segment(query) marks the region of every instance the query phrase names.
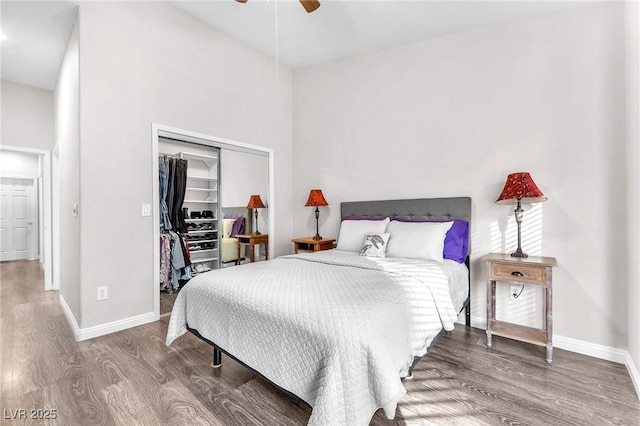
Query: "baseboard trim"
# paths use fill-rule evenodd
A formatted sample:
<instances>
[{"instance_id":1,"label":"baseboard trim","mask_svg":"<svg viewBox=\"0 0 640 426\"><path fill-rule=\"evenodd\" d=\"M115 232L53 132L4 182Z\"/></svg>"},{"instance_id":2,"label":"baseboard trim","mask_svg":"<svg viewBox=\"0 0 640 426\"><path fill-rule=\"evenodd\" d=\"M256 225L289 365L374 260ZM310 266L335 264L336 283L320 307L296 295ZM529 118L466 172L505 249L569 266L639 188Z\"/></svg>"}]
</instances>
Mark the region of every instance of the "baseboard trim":
<instances>
[{"instance_id":1,"label":"baseboard trim","mask_svg":"<svg viewBox=\"0 0 640 426\"><path fill-rule=\"evenodd\" d=\"M558 348L585 355L622 364L626 364L626 359L629 354L628 351L607 346L553 334L553 344L554 348Z\"/></svg>"},{"instance_id":2,"label":"baseboard trim","mask_svg":"<svg viewBox=\"0 0 640 426\"><path fill-rule=\"evenodd\" d=\"M134 327L152 322L156 320L153 312L148 312L150 313L142 314L137 316L126 318L95 326L80 329L76 339L78 341L82 341L120 331Z\"/></svg>"},{"instance_id":3,"label":"baseboard trim","mask_svg":"<svg viewBox=\"0 0 640 426\"><path fill-rule=\"evenodd\" d=\"M640 400L640 373L631 356L628 351L626 354L626 361L625 363L630 375L632 382L634 386L639 400Z\"/></svg>"},{"instance_id":4,"label":"baseboard trim","mask_svg":"<svg viewBox=\"0 0 640 426\"><path fill-rule=\"evenodd\" d=\"M66 302L63 296L60 293L59 298L59 302L63 311L65 314L74 334L76 340L78 341L79 331L80 330L78 324L72 311Z\"/></svg>"},{"instance_id":5,"label":"baseboard trim","mask_svg":"<svg viewBox=\"0 0 640 426\"><path fill-rule=\"evenodd\" d=\"M61 295L60 297L60 303L65 314L73 330L76 341L81 341L109 334L127 329L152 322L157 320L153 312L143 314L132 317L122 319L99 325L85 328L79 328L78 324L75 317Z\"/></svg>"},{"instance_id":6,"label":"baseboard trim","mask_svg":"<svg viewBox=\"0 0 640 426\"><path fill-rule=\"evenodd\" d=\"M620 349L584 341L554 334L553 339L554 348L561 349L576 353L625 365L629 373L639 400L640 400L640 374L630 354L627 350ZM486 329L486 319L481 317L475 317L471 316L471 323L474 328ZM464 320L457 322L464 325Z\"/></svg>"}]
</instances>

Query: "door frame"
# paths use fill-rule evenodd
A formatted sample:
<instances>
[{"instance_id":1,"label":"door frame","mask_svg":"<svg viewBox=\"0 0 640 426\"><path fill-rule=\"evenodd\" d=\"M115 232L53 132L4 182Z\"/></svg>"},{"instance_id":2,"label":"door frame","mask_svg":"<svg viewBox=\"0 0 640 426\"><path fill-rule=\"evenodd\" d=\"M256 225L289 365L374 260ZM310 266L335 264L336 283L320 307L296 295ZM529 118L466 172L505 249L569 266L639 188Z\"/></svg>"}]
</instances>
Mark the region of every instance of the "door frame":
<instances>
[{"instance_id":1,"label":"door frame","mask_svg":"<svg viewBox=\"0 0 640 426\"><path fill-rule=\"evenodd\" d=\"M269 241L269 253L275 253L275 215L274 184L275 180L274 167L275 162L273 149L191 131L157 123L152 123L152 185L153 191L151 208L153 232L153 279L152 288L154 312L154 320L160 320L160 262L159 249L160 228L159 217L160 212L159 205L159 168L158 164L159 146L159 139L161 135L188 142L192 142L216 148L251 153L268 157L268 195L269 209L267 209L270 236Z\"/></svg>"},{"instance_id":2,"label":"door frame","mask_svg":"<svg viewBox=\"0 0 640 426\"><path fill-rule=\"evenodd\" d=\"M52 197L51 152L47 150L4 145L0 145L0 150L17 152L38 155L40 166L40 175L34 184L41 178L41 185L37 185L42 188L42 202L38 202L38 220L42 225L43 238L38 251L41 253L40 260L43 267L44 275L44 290L59 290L60 283L53 280L53 262L54 256L53 252L52 229ZM37 194L38 199L41 194Z\"/></svg>"}]
</instances>

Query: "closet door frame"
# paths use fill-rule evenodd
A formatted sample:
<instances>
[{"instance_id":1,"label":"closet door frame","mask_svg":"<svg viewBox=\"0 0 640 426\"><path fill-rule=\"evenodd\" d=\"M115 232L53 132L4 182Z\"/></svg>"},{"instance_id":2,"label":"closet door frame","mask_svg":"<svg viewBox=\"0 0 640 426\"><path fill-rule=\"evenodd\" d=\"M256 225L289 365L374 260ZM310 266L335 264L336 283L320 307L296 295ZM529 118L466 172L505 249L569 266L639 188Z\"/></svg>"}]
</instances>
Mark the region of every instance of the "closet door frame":
<instances>
[{"instance_id":1,"label":"closet door frame","mask_svg":"<svg viewBox=\"0 0 640 426\"><path fill-rule=\"evenodd\" d=\"M159 183L158 179L159 171L158 165L159 145L159 137L165 137L182 141L195 143L216 148L248 153L262 156L268 158L268 190L267 199L270 206L267 210L270 236L269 241L269 252L275 253L275 218L274 214L275 202L273 197L274 191L274 153L273 149L191 131L152 122L152 173L153 189L151 210L153 231L153 278L153 286L151 290L154 299L154 320L160 320L160 292L158 291L160 283L159 268L160 270L159 249L160 228L159 221Z\"/></svg>"}]
</instances>

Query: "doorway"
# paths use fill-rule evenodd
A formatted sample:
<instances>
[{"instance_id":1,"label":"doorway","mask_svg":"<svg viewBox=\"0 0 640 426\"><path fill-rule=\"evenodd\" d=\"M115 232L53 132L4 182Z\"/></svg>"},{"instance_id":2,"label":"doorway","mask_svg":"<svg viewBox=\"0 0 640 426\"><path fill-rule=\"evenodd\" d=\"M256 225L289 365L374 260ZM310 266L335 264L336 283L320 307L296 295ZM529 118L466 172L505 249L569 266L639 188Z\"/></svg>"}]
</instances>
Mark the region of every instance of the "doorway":
<instances>
[{"instance_id":1,"label":"doorway","mask_svg":"<svg viewBox=\"0 0 640 426\"><path fill-rule=\"evenodd\" d=\"M152 291L154 303L154 316L156 320L160 319L160 216L159 191L160 187L158 178L159 174L158 157L160 153L160 140L171 140L194 146L206 147L218 149L222 152L247 153L267 158L268 168L267 190L264 195L269 207L263 217L267 220L266 227L271 230L275 229L274 224L275 220L273 215L274 207L273 197L274 189L274 153L272 149L180 129L153 123L152 128L152 145L153 183L152 208L154 244L154 277ZM274 240L273 234L269 240L269 252L274 253ZM223 217L222 206L218 202L216 218Z\"/></svg>"},{"instance_id":2,"label":"doorway","mask_svg":"<svg viewBox=\"0 0 640 426\"><path fill-rule=\"evenodd\" d=\"M52 196L50 152L45 150L8 146L3 144L0 148L0 215L0 229L1 261L29 259L39 259L44 271L44 290L59 289L59 283L53 281L52 225Z\"/></svg>"}]
</instances>

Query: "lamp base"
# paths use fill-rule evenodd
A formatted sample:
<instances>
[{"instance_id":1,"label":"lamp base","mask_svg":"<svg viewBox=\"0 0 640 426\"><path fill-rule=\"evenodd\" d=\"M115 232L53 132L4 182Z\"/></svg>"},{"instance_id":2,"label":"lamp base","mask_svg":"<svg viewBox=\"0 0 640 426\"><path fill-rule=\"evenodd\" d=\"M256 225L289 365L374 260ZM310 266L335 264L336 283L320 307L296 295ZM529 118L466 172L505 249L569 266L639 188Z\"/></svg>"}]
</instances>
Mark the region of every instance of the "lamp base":
<instances>
[{"instance_id":1,"label":"lamp base","mask_svg":"<svg viewBox=\"0 0 640 426\"><path fill-rule=\"evenodd\" d=\"M259 232L257 231L252 234L254 235L263 235Z\"/></svg>"},{"instance_id":2,"label":"lamp base","mask_svg":"<svg viewBox=\"0 0 640 426\"><path fill-rule=\"evenodd\" d=\"M511 253L511 257L526 258L528 257L528 254L523 252L519 247L515 252Z\"/></svg>"},{"instance_id":3,"label":"lamp base","mask_svg":"<svg viewBox=\"0 0 640 426\"><path fill-rule=\"evenodd\" d=\"M318 234L317 234L313 237L311 238L314 240L320 240L323 238Z\"/></svg>"}]
</instances>

